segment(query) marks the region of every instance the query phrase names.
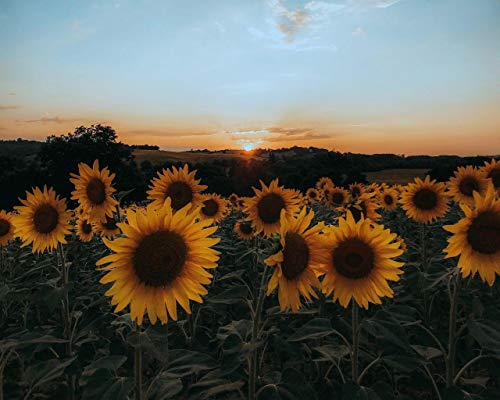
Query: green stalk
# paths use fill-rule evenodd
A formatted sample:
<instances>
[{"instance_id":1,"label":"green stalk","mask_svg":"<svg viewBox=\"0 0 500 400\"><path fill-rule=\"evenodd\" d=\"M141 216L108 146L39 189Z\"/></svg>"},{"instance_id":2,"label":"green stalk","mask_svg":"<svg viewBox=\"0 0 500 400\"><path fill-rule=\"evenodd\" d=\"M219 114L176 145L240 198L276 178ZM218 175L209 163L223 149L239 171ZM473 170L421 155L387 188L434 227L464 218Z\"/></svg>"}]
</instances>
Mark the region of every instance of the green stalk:
<instances>
[{"instance_id":1,"label":"green stalk","mask_svg":"<svg viewBox=\"0 0 500 400\"><path fill-rule=\"evenodd\" d=\"M260 321L265 295L265 290L267 281L268 267L269 266L265 265L261 280L257 302L253 319L252 333L249 372L248 400L256 400L255 394L258 365L258 352L256 348L256 344L258 340Z\"/></svg>"},{"instance_id":2,"label":"green stalk","mask_svg":"<svg viewBox=\"0 0 500 400\"><path fill-rule=\"evenodd\" d=\"M459 294L461 279L460 273L456 270L455 283L450 298L451 298L449 320L449 329L448 348L448 352L446 366L446 387L450 388L453 384L455 373L456 342L456 335L457 331L456 326L457 314L458 306Z\"/></svg>"},{"instance_id":3,"label":"green stalk","mask_svg":"<svg viewBox=\"0 0 500 400\"><path fill-rule=\"evenodd\" d=\"M426 231L426 224L422 223L420 233L421 250L422 280L422 286L424 306L424 321L427 325L428 319L428 295L427 291L425 287L426 276L428 271L427 242L426 237L427 232Z\"/></svg>"},{"instance_id":4,"label":"green stalk","mask_svg":"<svg viewBox=\"0 0 500 400\"><path fill-rule=\"evenodd\" d=\"M359 366L358 368L359 348L359 318L358 314L359 314L358 306L356 302L353 297L352 302L352 349L351 353L352 375L352 381L356 383L358 380L358 372Z\"/></svg>"},{"instance_id":5,"label":"green stalk","mask_svg":"<svg viewBox=\"0 0 500 400\"><path fill-rule=\"evenodd\" d=\"M142 389L142 350L139 342L134 349L134 366L135 388L135 400L143 400ZM140 327L138 331L140 335Z\"/></svg>"}]
</instances>

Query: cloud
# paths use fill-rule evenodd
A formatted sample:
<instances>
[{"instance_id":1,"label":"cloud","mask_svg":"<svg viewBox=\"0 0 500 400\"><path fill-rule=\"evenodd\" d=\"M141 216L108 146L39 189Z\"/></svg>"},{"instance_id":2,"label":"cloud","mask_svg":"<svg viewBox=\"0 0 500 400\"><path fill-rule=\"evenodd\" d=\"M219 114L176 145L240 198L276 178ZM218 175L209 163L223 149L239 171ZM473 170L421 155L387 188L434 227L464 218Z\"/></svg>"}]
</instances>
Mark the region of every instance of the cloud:
<instances>
[{"instance_id":1,"label":"cloud","mask_svg":"<svg viewBox=\"0 0 500 400\"><path fill-rule=\"evenodd\" d=\"M14 92L9 92L8 95L12 96L16 96L16 93Z\"/></svg>"},{"instance_id":2,"label":"cloud","mask_svg":"<svg viewBox=\"0 0 500 400\"><path fill-rule=\"evenodd\" d=\"M186 131L171 129L166 130L164 129L139 129L137 130L125 131L125 135L140 136L167 137L178 137L201 136L208 136L213 135L217 133L217 131Z\"/></svg>"},{"instance_id":3,"label":"cloud","mask_svg":"<svg viewBox=\"0 0 500 400\"><path fill-rule=\"evenodd\" d=\"M286 136L295 136L305 134L312 132L312 129L308 128L289 128L277 127L273 127L268 129L269 132L274 133L275 133Z\"/></svg>"},{"instance_id":4,"label":"cloud","mask_svg":"<svg viewBox=\"0 0 500 400\"><path fill-rule=\"evenodd\" d=\"M287 129L279 134L280 136L268 138L267 141L272 142L293 142L298 141L320 139L324 139L331 138L331 135L325 134L316 133L311 129Z\"/></svg>"},{"instance_id":5,"label":"cloud","mask_svg":"<svg viewBox=\"0 0 500 400\"><path fill-rule=\"evenodd\" d=\"M353 36L364 36L365 34L365 32L363 28L359 27L357 27L352 33Z\"/></svg>"},{"instance_id":6,"label":"cloud","mask_svg":"<svg viewBox=\"0 0 500 400\"><path fill-rule=\"evenodd\" d=\"M60 124L69 122L84 121L84 119L76 118L78 119L70 119L62 118L58 116L50 117L46 116L48 117L43 117L39 119L26 120L20 121L16 121L18 122L31 123L53 123Z\"/></svg>"},{"instance_id":7,"label":"cloud","mask_svg":"<svg viewBox=\"0 0 500 400\"><path fill-rule=\"evenodd\" d=\"M12 110L20 108L20 106L16 105L0 105L0 111L5 110Z\"/></svg>"},{"instance_id":8,"label":"cloud","mask_svg":"<svg viewBox=\"0 0 500 400\"><path fill-rule=\"evenodd\" d=\"M359 7L364 8L369 7L382 8L386 8L391 6L403 0L348 0L348 4L355 7Z\"/></svg>"}]
</instances>

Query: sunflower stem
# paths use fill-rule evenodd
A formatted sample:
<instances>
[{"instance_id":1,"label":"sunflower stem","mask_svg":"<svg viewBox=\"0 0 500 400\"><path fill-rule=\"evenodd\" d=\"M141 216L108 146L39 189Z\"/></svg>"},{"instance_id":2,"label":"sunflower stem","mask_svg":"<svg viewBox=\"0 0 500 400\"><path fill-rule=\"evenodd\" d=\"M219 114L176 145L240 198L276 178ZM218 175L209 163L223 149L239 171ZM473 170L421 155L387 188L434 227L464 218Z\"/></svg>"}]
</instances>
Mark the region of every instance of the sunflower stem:
<instances>
[{"instance_id":1,"label":"sunflower stem","mask_svg":"<svg viewBox=\"0 0 500 400\"><path fill-rule=\"evenodd\" d=\"M457 323L457 312L458 308L459 292L461 280L460 274L456 270L455 279L455 283L451 295L451 299L449 319L449 329L448 348L448 352L446 366L446 387L449 388L454 384L455 368L456 344L456 335L457 331L456 327Z\"/></svg>"},{"instance_id":2,"label":"sunflower stem","mask_svg":"<svg viewBox=\"0 0 500 400\"><path fill-rule=\"evenodd\" d=\"M268 270L268 266L265 265L259 289L259 294L257 299L257 303L253 317L253 321L250 356L249 369L248 400L256 400L255 394L256 384L258 370L258 352L256 347L258 341L260 321L265 295L265 291L267 280Z\"/></svg>"},{"instance_id":3,"label":"sunflower stem","mask_svg":"<svg viewBox=\"0 0 500 400\"><path fill-rule=\"evenodd\" d=\"M357 383L358 379L358 368L359 346L359 313L358 306L356 302L353 297L352 302L352 350L351 354L352 374L352 381Z\"/></svg>"},{"instance_id":4,"label":"sunflower stem","mask_svg":"<svg viewBox=\"0 0 500 400\"><path fill-rule=\"evenodd\" d=\"M134 349L134 367L135 389L135 400L143 400L142 387L142 350L141 346L140 341L136 345ZM140 327L136 324L136 331L140 336L141 332Z\"/></svg>"},{"instance_id":5,"label":"sunflower stem","mask_svg":"<svg viewBox=\"0 0 500 400\"><path fill-rule=\"evenodd\" d=\"M66 341L66 356L69 358L73 356L72 340L71 333L71 314L69 302L69 269L66 263L64 250L62 244L58 243L58 249L61 265L61 283L64 294L62 305L63 334ZM67 377L68 395L68 399L74 399L75 395L75 381L72 375L68 374Z\"/></svg>"},{"instance_id":6,"label":"sunflower stem","mask_svg":"<svg viewBox=\"0 0 500 400\"><path fill-rule=\"evenodd\" d=\"M428 294L425 286L426 278L428 270L427 255L427 245L426 234L427 236L426 224L422 223L421 225L420 236L421 253L422 277L422 287L424 306L424 321L427 325L428 319Z\"/></svg>"}]
</instances>

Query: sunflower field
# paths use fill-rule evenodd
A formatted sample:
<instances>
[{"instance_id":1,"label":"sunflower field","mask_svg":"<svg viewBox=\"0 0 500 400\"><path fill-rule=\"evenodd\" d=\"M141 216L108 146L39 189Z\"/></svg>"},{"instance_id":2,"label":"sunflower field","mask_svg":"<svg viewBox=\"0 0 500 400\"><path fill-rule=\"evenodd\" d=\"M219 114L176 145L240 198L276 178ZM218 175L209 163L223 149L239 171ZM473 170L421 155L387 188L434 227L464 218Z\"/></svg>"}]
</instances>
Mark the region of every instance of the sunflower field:
<instances>
[{"instance_id":1,"label":"sunflower field","mask_svg":"<svg viewBox=\"0 0 500 400\"><path fill-rule=\"evenodd\" d=\"M460 167L448 182L417 178L405 186L381 184L337 186L326 176L304 193L281 186L277 179L254 188L254 197L221 196L211 192L188 166L163 170L151 181L147 203L129 204L126 193L113 189L114 174L96 160L93 165L80 164L78 173L67 177L75 187L70 200L61 198L49 187L29 189L12 212L0 211L1 278L0 283L0 399L253 399L420 399L500 399L500 387L500 271L500 162L493 160L482 167Z\"/></svg>"}]
</instances>

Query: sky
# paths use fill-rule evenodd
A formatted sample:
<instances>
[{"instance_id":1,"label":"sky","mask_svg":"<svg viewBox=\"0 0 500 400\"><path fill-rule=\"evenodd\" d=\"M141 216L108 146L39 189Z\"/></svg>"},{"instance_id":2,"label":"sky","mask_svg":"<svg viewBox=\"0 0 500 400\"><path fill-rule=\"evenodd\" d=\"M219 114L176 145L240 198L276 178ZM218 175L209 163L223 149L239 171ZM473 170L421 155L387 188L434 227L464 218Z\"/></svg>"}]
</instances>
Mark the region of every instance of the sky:
<instances>
[{"instance_id":1,"label":"sky","mask_svg":"<svg viewBox=\"0 0 500 400\"><path fill-rule=\"evenodd\" d=\"M66 134L81 125L101 123L115 127L121 141L131 144L155 144L165 149L277 148L295 146L313 146L346 152L414 154L500 154L500 0L205 0L89 0L33 1L0 0L0 139L23 138L42 140L49 134Z\"/></svg>"}]
</instances>

